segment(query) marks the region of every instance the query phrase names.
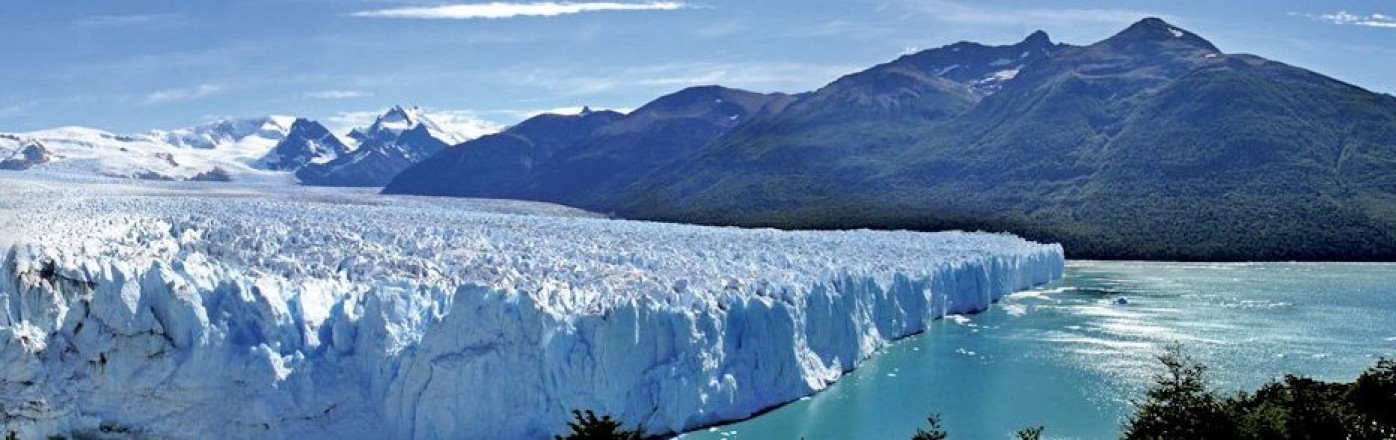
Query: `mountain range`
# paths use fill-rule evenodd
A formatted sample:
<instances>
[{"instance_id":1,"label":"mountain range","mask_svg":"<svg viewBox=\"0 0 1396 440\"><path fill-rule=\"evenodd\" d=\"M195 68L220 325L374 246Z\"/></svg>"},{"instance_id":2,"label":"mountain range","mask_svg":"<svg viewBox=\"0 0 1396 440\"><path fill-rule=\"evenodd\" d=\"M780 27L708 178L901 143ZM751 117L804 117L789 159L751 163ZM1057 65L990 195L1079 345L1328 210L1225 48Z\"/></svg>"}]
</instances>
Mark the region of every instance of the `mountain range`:
<instances>
[{"instance_id":1,"label":"mountain range","mask_svg":"<svg viewBox=\"0 0 1396 440\"><path fill-rule=\"evenodd\" d=\"M396 106L381 114L372 124L339 136L315 120L285 116L218 120L188 128L124 135L83 127L67 127L23 133L0 133L0 169L15 171L33 170L54 173L159 180L226 180L333 186L380 187L407 166L471 137L446 128L420 108Z\"/></svg>"},{"instance_id":2,"label":"mountain range","mask_svg":"<svg viewBox=\"0 0 1396 440\"><path fill-rule=\"evenodd\" d=\"M792 228L889 228L1011 231L1033 239L1062 242L1072 258L1219 260L1396 260L1396 98L1253 55L1225 53L1199 35L1152 17L1086 47L1052 43L1042 31L1007 47L960 43L912 54L841 78L818 90L796 95L766 95L721 88L689 89L653 102L658 115L701 114L698 118L651 117L639 123L638 112L577 130L541 155L516 155L511 163L527 163L504 175L486 172L492 161L467 156L487 139L466 143L410 167L384 189L388 193L520 198L570 204L627 218L706 224ZM528 121L500 134L526 142L542 134ZM704 93L746 98L746 105L723 108L730 98L707 98ZM689 102L686 112L672 111L670 100ZM738 117L725 125L715 116L727 112ZM615 137L624 125L631 136Z\"/></svg>"},{"instance_id":3,"label":"mountain range","mask_svg":"<svg viewBox=\"0 0 1396 440\"><path fill-rule=\"evenodd\" d=\"M819 89L799 94L758 93L717 86L692 87L661 97L629 113L585 110L575 115L543 114L476 140L447 130L417 107L392 107L370 124L340 137L313 120L281 117L220 121L192 128L127 136L78 127L0 135L0 169L28 169L171 180L271 180L312 185L384 187L384 193L532 200L559 203L633 219L757 227L833 229L851 228L1009 231L1035 240L1062 242L1071 258L1214 260L1396 260L1396 154L1396 99L1299 68L1252 55L1225 53L1200 35L1152 17L1092 45L1056 44L1041 30L1013 45L994 46L963 42L915 53L840 78Z\"/></svg>"}]
</instances>

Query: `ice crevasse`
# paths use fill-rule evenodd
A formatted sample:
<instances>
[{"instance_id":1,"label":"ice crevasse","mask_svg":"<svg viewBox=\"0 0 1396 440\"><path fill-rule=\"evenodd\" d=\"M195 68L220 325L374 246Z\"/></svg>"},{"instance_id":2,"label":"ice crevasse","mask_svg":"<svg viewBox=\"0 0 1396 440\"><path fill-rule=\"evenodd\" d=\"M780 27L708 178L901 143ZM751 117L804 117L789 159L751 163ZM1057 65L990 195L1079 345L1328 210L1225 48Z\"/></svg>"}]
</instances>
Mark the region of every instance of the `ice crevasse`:
<instances>
[{"instance_id":1,"label":"ice crevasse","mask_svg":"<svg viewBox=\"0 0 1396 440\"><path fill-rule=\"evenodd\" d=\"M561 210L383 197L211 196L184 194L115 194L103 188L52 195L53 188L20 185L0 193L0 227L20 231L0 259L0 422L23 438L76 433L184 438L544 438L564 430L571 409L590 408L645 427L649 433L677 432L744 417L823 389L890 342L923 330L942 315L982 310L1003 295L1061 277L1063 249L1002 234L850 231L802 232L702 227L589 218Z\"/></svg>"}]
</instances>

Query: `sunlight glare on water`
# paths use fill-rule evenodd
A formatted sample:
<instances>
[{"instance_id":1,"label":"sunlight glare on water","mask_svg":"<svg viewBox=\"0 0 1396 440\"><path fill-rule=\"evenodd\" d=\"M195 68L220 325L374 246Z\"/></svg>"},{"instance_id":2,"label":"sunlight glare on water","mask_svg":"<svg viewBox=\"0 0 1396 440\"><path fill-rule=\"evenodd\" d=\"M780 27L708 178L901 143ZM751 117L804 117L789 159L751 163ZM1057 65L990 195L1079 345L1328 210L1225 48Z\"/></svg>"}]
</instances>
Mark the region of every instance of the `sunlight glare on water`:
<instances>
[{"instance_id":1,"label":"sunlight glare on water","mask_svg":"<svg viewBox=\"0 0 1396 440\"><path fill-rule=\"evenodd\" d=\"M1168 342L1182 342L1186 352L1208 363L1213 384L1227 390L1252 388L1290 372L1320 379L1349 381L1382 356L1396 356L1396 264L1269 263L1225 264L1070 261L1065 280L1032 291L1013 294L984 314L935 322L928 333L899 342L823 392L745 422L687 434L684 439L908 439L931 412L939 412L952 438L1007 439L1022 426L1045 425L1048 438L1114 438L1131 409L1130 399L1140 396L1158 367L1154 357Z\"/></svg>"}]
</instances>

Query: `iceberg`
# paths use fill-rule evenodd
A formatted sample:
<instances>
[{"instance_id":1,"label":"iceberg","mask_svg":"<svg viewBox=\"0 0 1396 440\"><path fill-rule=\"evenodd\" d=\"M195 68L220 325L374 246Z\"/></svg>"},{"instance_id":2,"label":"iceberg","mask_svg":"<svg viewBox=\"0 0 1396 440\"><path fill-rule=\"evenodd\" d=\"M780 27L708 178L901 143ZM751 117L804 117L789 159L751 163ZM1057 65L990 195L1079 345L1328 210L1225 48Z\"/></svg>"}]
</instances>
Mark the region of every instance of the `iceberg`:
<instances>
[{"instance_id":1,"label":"iceberg","mask_svg":"<svg viewBox=\"0 0 1396 440\"><path fill-rule=\"evenodd\" d=\"M1002 234L956 232L790 231L706 227L614 220L559 206L519 202L389 196L315 189L212 190L193 184L95 184L25 180L0 176L0 309L0 424L24 438L91 433L118 437L223 438L544 438L563 431L571 409L595 409L657 434L682 432L742 418L821 390L893 341L922 331L936 318L986 309L1001 296L1061 277L1064 264L1061 247Z\"/></svg>"}]
</instances>

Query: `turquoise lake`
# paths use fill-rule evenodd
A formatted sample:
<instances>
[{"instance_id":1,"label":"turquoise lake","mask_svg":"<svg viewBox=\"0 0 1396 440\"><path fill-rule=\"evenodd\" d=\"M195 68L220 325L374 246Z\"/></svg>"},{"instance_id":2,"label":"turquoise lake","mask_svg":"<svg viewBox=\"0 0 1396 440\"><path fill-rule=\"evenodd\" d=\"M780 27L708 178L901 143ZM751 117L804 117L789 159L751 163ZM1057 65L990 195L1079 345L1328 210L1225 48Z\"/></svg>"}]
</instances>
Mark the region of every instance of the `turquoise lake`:
<instances>
[{"instance_id":1,"label":"turquoise lake","mask_svg":"<svg viewBox=\"0 0 1396 440\"><path fill-rule=\"evenodd\" d=\"M1115 439L1132 406L1160 367L1155 358L1169 342L1180 342L1187 353L1207 363L1212 384L1223 390L1253 388L1287 373L1348 382L1382 356L1396 357L1396 264L1263 263L1231 264L1069 261L1065 279L1039 289L1013 295L982 314L940 320L925 333L896 343L823 392L743 422L685 434L683 439L907 439L932 412L940 413L951 439L1006 439L1023 426L1044 425L1047 438ZM1114 298L1127 297L1128 304L1114 304Z\"/></svg>"}]
</instances>

